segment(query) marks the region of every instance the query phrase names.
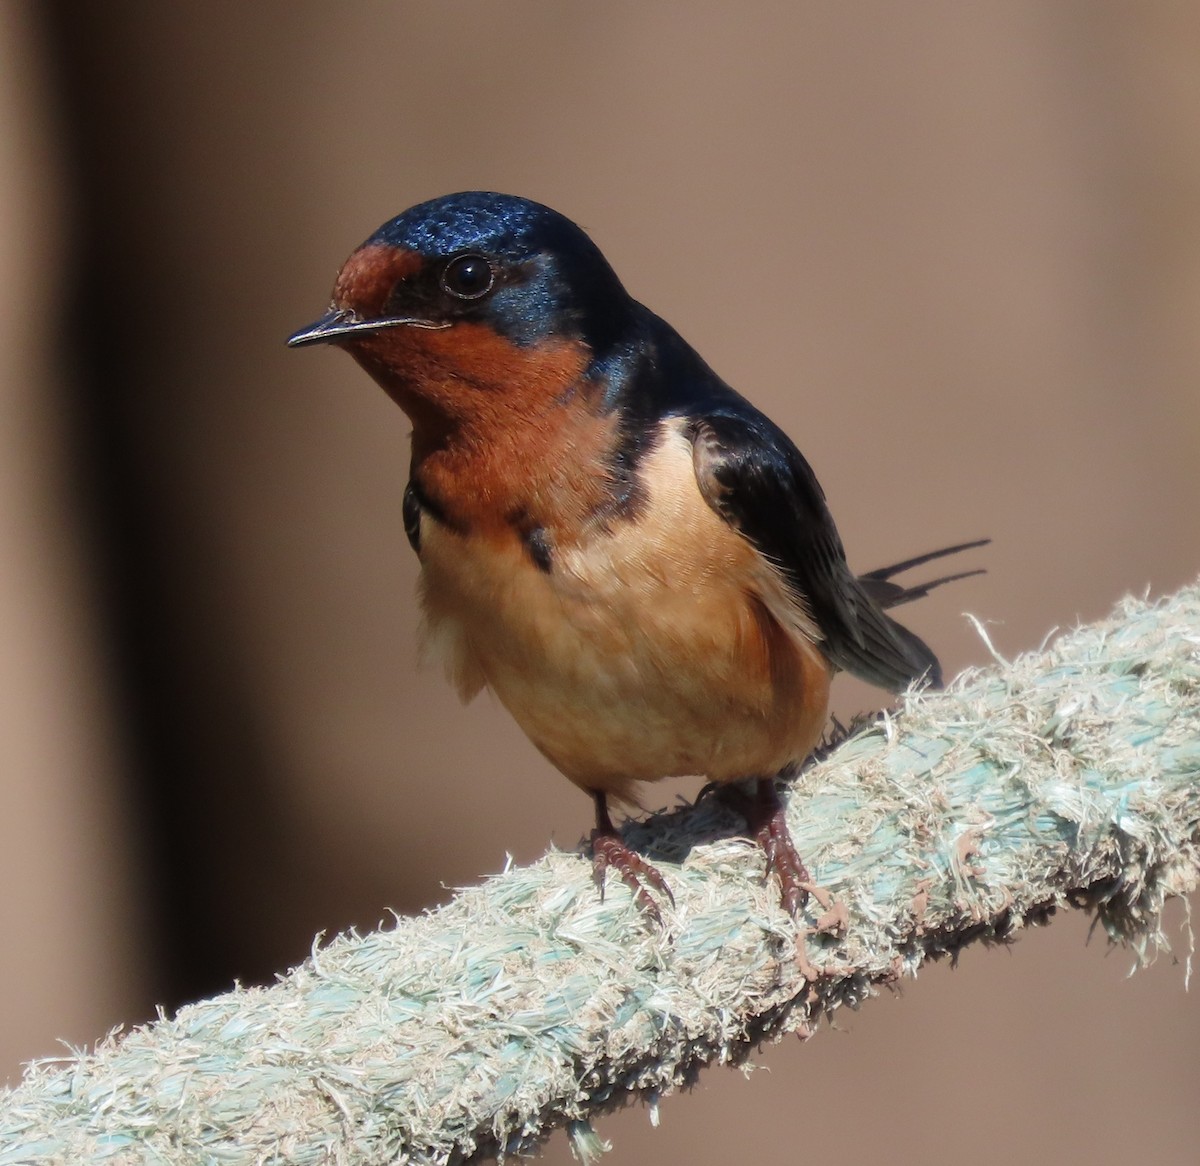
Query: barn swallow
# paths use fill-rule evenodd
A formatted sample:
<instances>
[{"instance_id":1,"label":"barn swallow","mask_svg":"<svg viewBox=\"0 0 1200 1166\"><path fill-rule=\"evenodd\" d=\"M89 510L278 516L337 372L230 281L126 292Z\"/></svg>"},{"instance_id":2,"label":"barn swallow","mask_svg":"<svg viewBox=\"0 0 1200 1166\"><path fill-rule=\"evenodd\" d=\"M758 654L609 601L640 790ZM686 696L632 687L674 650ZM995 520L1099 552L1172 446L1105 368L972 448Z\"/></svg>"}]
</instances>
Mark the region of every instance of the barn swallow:
<instances>
[{"instance_id":1,"label":"barn swallow","mask_svg":"<svg viewBox=\"0 0 1200 1166\"><path fill-rule=\"evenodd\" d=\"M601 894L607 868L619 874L645 912L660 917L650 890L670 899L662 874L624 843L610 819L609 800L635 804L637 783L697 774L717 783L755 782L744 813L793 916L804 903L809 876L790 837L774 778L809 755L824 732L832 675L842 669L890 691L941 680L938 661L926 644L884 612L970 571L907 588L891 580L904 569L987 542L968 542L855 577L811 466L784 432L721 380L673 328L630 296L593 241L569 219L533 201L492 193L466 191L419 204L381 226L347 259L336 280L329 312L288 340L290 346L330 343L347 350L412 422L411 463L403 510L408 539L419 557L426 639L465 701L489 687L545 757L594 799L593 864Z\"/></svg>"}]
</instances>

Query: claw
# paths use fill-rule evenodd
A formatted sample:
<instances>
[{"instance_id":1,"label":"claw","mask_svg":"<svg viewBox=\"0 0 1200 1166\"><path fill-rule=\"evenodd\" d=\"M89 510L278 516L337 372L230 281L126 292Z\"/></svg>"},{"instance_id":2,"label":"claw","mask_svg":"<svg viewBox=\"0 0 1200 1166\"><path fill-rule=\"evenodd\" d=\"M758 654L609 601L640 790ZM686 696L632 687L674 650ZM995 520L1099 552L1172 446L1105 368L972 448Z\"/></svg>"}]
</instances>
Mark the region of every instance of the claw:
<instances>
[{"instance_id":1,"label":"claw","mask_svg":"<svg viewBox=\"0 0 1200 1166\"><path fill-rule=\"evenodd\" d=\"M739 810L747 820L748 831L764 852L766 880L774 874L780 882L782 905L796 919L806 904L812 879L793 842L786 821L785 808L776 791L773 779L759 779L754 797L748 797L730 787L728 792L735 796Z\"/></svg>"},{"instance_id":2,"label":"claw","mask_svg":"<svg viewBox=\"0 0 1200 1166\"><path fill-rule=\"evenodd\" d=\"M772 795L778 807L760 822L754 832L755 837L765 853L767 878L773 873L777 876L781 888L783 905L792 917L797 917L805 905L808 897L807 884L811 884L811 876L795 848L786 823L783 806L779 803L772 786Z\"/></svg>"},{"instance_id":3,"label":"claw","mask_svg":"<svg viewBox=\"0 0 1200 1166\"><path fill-rule=\"evenodd\" d=\"M590 837L593 854L593 877L602 901L604 897L606 873L611 867L631 891L635 905L657 925L661 927L663 922L659 907L646 888L654 890L674 906L674 897L664 878L656 868L627 846L615 828L608 813L605 794L595 791L597 825Z\"/></svg>"}]
</instances>

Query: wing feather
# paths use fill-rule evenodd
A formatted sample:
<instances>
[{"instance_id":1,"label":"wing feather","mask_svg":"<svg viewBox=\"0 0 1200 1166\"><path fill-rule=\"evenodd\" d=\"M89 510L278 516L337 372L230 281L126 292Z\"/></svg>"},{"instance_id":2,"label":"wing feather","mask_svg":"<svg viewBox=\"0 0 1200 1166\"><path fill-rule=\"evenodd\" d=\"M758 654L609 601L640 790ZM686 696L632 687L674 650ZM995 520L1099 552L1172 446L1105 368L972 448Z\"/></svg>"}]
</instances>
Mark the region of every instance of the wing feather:
<instances>
[{"instance_id":1,"label":"wing feather","mask_svg":"<svg viewBox=\"0 0 1200 1166\"><path fill-rule=\"evenodd\" d=\"M701 492L711 506L746 537L783 575L794 603L815 623L822 637L821 648L835 666L894 692L923 677L940 686L941 674L937 658L922 640L887 616L865 585L850 572L840 539L814 472L788 437L764 416L741 401L690 419L688 431L693 443L695 469Z\"/></svg>"}]
</instances>

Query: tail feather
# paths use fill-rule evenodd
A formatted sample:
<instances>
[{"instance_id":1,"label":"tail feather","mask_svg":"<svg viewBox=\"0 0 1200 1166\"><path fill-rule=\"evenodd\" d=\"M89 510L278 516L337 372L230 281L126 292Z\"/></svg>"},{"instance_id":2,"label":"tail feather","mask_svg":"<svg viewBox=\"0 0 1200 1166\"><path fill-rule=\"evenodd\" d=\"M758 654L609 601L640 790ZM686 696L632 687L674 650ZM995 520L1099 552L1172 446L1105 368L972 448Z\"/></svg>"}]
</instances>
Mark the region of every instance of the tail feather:
<instances>
[{"instance_id":1,"label":"tail feather","mask_svg":"<svg viewBox=\"0 0 1200 1166\"><path fill-rule=\"evenodd\" d=\"M890 691L900 691L909 683L924 676L933 687L941 687L941 670L936 655L918 636L888 616L870 596L864 596L864 602L858 606L858 642L844 641L830 657L835 665L873 684Z\"/></svg>"},{"instance_id":2,"label":"tail feather","mask_svg":"<svg viewBox=\"0 0 1200 1166\"><path fill-rule=\"evenodd\" d=\"M916 566L970 549L974 549L991 543L991 538L984 538L936 550L859 576L858 581L866 593L883 609L889 609L925 597L934 589L948 583L986 573L986 569L979 568L947 575L915 585L907 586L891 582L891 578Z\"/></svg>"}]
</instances>

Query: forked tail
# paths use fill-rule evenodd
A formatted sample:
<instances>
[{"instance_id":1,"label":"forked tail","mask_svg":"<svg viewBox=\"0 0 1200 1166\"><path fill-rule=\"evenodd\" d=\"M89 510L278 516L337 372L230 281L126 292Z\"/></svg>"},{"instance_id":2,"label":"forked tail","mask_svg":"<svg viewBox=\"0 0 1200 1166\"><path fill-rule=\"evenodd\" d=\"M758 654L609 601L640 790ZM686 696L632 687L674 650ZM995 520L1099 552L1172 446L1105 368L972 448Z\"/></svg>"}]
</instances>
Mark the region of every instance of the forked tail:
<instances>
[{"instance_id":1,"label":"forked tail","mask_svg":"<svg viewBox=\"0 0 1200 1166\"><path fill-rule=\"evenodd\" d=\"M912 586L904 586L890 581L893 576L929 562L965 551L987 545L991 542L991 538L983 538L930 552L869 572L858 577L858 581L864 591L883 609L899 606L925 597L934 589L947 583L986 573L983 567L944 576Z\"/></svg>"}]
</instances>

